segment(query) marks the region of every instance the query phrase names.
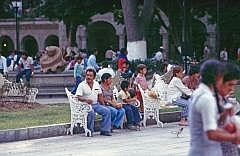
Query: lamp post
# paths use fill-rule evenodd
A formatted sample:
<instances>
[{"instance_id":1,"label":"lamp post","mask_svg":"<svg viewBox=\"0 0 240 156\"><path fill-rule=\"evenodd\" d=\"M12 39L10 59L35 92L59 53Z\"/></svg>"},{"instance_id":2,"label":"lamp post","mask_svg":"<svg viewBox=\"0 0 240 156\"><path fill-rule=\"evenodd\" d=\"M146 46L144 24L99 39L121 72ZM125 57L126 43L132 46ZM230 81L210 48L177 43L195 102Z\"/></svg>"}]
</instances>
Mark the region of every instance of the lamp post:
<instances>
[{"instance_id":1,"label":"lamp post","mask_svg":"<svg viewBox=\"0 0 240 156\"><path fill-rule=\"evenodd\" d=\"M18 53L20 49L19 38L19 23L18 16L18 12L20 5L21 2L16 1L12 1L12 5L15 10L15 14L16 26L16 49Z\"/></svg>"},{"instance_id":2,"label":"lamp post","mask_svg":"<svg viewBox=\"0 0 240 156\"><path fill-rule=\"evenodd\" d=\"M220 24L219 21L220 15L219 14L220 4L219 0L217 0L217 13L216 28L216 54L217 58L219 58L220 44L220 30L219 32L220 28Z\"/></svg>"}]
</instances>

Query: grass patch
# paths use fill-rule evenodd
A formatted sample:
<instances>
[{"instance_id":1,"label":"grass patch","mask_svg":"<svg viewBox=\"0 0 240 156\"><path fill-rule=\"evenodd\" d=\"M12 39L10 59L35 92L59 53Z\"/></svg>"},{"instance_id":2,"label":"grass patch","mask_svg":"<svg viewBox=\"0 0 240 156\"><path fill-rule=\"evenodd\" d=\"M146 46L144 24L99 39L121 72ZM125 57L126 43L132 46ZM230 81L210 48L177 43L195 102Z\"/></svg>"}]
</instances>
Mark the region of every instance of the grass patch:
<instances>
[{"instance_id":1,"label":"grass patch","mask_svg":"<svg viewBox=\"0 0 240 156\"><path fill-rule=\"evenodd\" d=\"M57 105L48 105L45 107L29 110L25 111L5 112L0 112L0 130L6 129L23 128L28 127L45 125L63 123L70 122L70 109L69 104L61 104Z\"/></svg>"}]
</instances>

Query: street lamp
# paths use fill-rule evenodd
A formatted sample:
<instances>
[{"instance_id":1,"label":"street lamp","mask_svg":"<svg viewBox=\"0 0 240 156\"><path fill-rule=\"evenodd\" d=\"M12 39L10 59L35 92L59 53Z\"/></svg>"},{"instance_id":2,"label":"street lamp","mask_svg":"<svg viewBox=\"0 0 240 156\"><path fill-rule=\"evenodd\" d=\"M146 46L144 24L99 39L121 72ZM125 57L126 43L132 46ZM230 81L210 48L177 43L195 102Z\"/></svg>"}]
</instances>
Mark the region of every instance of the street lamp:
<instances>
[{"instance_id":1,"label":"street lamp","mask_svg":"<svg viewBox=\"0 0 240 156\"><path fill-rule=\"evenodd\" d=\"M217 58L219 58L220 44L220 22L219 24L220 20L219 22L220 15L219 12L220 6L220 2L221 1L217 0L217 14L216 29L216 54Z\"/></svg>"},{"instance_id":2,"label":"street lamp","mask_svg":"<svg viewBox=\"0 0 240 156\"><path fill-rule=\"evenodd\" d=\"M19 9L21 6L21 2L16 1L12 1L12 5L15 11L15 15L16 25L16 43L17 47L16 45L16 49L19 53L20 48L19 39L19 26L18 13Z\"/></svg>"}]
</instances>

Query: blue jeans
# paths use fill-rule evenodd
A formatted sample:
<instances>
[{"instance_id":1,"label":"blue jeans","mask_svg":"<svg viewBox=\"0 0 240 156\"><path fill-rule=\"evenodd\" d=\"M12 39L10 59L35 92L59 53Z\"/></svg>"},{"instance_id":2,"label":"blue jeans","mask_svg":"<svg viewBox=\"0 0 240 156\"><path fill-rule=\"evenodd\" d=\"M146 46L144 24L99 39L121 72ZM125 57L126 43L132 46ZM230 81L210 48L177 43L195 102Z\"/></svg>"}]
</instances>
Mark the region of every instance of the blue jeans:
<instances>
[{"instance_id":1,"label":"blue jeans","mask_svg":"<svg viewBox=\"0 0 240 156\"><path fill-rule=\"evenodd\" d=\"M21 70L17 73L16 78L16 82L19 83L21 78L23 78L23 75L25 75L27 83L31 84L30 83L31 73L32 72L31 69L23 69L25 70Z\"/></svg>"},{"instance_id":2,"label":"blue jeans","mask_svg":"<svg viewBox=\"0 0 240 156\"><path fill-rule=\"evenodd\" d=\"M120 127L124 119L125 111L123 108L120 108L118 109L111 106L105 106L110 110L111 114L111 121L113 126Z\"/></svg>"},{"instance_id":3,"label":"blue jeans","mask_svg":"<svg viewBox=\"0 0 240 156\"><path fill-rule=\"evenodd\" d=\"M123 108L125 109L127 120L127 125L139 124L140 120L140 115L137 107L134 106L130 104L123 104Z\"/></svg>"},{"instance_id":4,"label":"blue jeans","mask_svg":"<svg viewBox=\"0 0 240 156\"><path fill-rule=\"evenodd\" d=\"M79 84L81 83L81 78L82 77L78 76L76 78L76 83L71 92L71 93L75 95Z\"/></svg>"},{"instance_id":5,"label":"blue jeans","mask_svg":"<svg viewBox=\"0 0 240 156\"><path fill-rule=\"evenodd\" d=\"M181 113L181 117L183 118L187 118L188 117L188 113L190 101L189 100L191 99L187 100L179 97L178 99L172 101L172 104L175 105L179 106L183 108L183 111Z\"/></svg>"},{"instance_id":6,"label":"blue jeans","mask_svg":"<svg viewBox=\"0 0 240 156\"><path fill-rule=\"evenodd\" d=\"M94 131L94 126L95 116L95 112L96 112L102 116L101 124L100 129L101 132L110 132L111 130L111 113L109 109L104 106L99 104L100 103L95 103L97 104L92 104L93 111L92 109L92 111L88 113L87 124L88 129L92 131L93 133Z\"/></svg>"}]
</instances>

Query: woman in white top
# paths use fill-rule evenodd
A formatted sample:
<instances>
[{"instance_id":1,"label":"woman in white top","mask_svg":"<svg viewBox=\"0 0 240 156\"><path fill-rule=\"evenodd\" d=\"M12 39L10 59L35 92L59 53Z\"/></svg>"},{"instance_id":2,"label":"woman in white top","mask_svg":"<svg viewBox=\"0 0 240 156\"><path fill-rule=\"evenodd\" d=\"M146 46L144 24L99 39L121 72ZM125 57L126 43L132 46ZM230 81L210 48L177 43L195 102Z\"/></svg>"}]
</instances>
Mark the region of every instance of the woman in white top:
<instances>
[{"instance_id":1,"label":"woman in white top","mask_svg":"<svg viewBox=\"0 0 240 156\"><path fill-rule=\"evenodd\" d=\"M168 86L167 93L167 102L172 104L177 105L183 108L183 110L181 115L181 119L179 125L187 126L188 125L187 120L188 112L189 100L188 100L190 96L192 93L192 91L183 84L182 79L184 75L183 72L183 68L180 66L177 66L173 67L173 77Z\"/></svg>"}]
</instances>

